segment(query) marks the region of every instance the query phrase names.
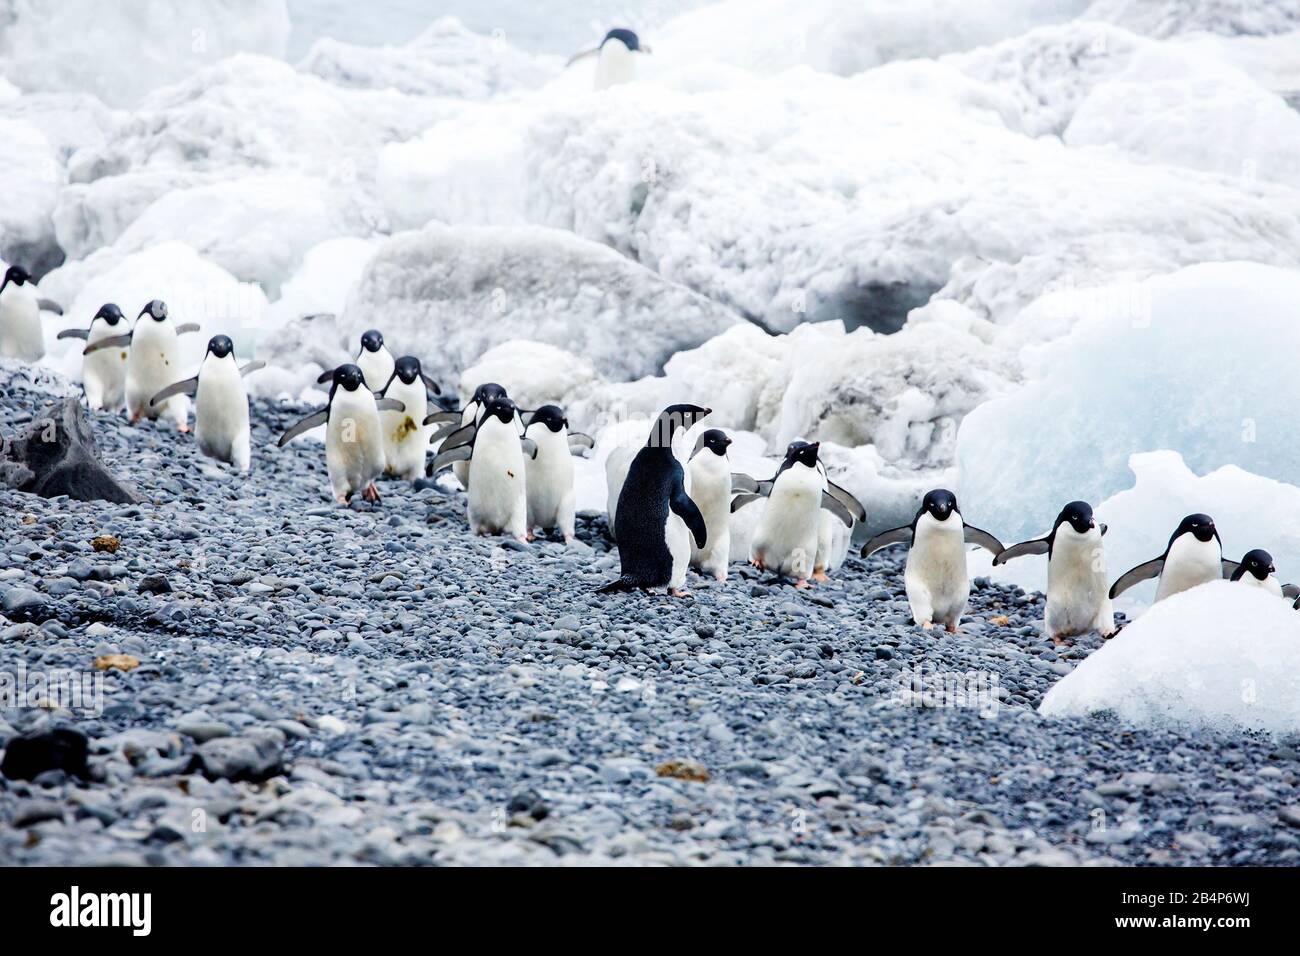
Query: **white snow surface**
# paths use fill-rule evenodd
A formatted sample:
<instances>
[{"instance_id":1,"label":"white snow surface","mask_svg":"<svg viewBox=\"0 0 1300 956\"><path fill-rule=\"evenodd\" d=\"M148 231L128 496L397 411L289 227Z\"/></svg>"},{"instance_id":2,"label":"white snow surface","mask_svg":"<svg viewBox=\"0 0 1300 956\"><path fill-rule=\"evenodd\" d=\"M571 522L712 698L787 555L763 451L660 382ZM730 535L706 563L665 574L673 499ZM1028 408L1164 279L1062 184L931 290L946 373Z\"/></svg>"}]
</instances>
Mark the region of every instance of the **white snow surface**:
<instances>
[{"instance_id":1,"label":"white snow surface","mask_svg":"<svg viewBox=\"0 0 1300 956\"><path fill-rule=\"evenodd\" d=\"M1300 616L1283 600L1241 583L1221 581L1205 584L1162 601L1085 660L1046 694L1039 711L1049 717L1069 718L1110 710L1124 726L1157 729L1204 729L1229 736L1248 730L1278 735L1300 732Z\"/></svg>"},{"instance_id":2,"label":"white snow surface","mask_svg":"<svg viewBox=\"0 0 1300 956\"><path fill-rule=\"evenodd\" d=\"M1201 31L1229 35L1271 35L1300 29L1300 0L1094 0L1083 14L1085 19L1104 20L1153 37L1166 38L1182 34Z\"/></svg>"}]
</instances>

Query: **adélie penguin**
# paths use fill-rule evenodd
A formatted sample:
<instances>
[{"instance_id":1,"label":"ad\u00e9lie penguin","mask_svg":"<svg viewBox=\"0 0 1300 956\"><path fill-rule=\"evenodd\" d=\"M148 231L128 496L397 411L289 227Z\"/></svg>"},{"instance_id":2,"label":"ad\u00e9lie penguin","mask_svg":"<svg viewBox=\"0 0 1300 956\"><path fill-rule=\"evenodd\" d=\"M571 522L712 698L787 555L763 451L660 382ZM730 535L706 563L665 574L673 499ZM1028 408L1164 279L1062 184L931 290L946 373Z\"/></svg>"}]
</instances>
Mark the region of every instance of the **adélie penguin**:
<instances>
[{"instance_id":1,"label":"ad\u00e9lie penguin","mask_svg":"<svg viewBox=\"0 0 1300 956\"><path fill-rule=\"evenodd\" d=\"M556 405L544 405L524 415L525 433L536 445L536 454L526 461L527 517L528 537L532 537L534 529L558 529L567 545L575 539L574 465L571 457L581 449L592 447L592 438L582 433L569 431L569 422L563 410Z\"/></svg>"},{"instance_id":2,"label":"ad\u00e9lie penguin","mask_svg":"<svg viewBox=\"0 0 1300 956\"><path fill-rule=\"evenodd\" d=\"M115 348L107 348L83 355L83 386L89 407L94 410L116 411L124 405L126 372L129 349L129 345ZM76 328L65 329L57 335L58 339L76 338L84 340L89 345L122 334L127 322L120 308L115 303L105 303L97 312L86 329Z\"/></svg>"},{"instance_id":3,"label":"ad\u00e9lie penguin","mask_svg":"<svg viewBox=\"0 0 1300 956\"><path fill-rule=\"evenodd\" d=\"M195 438L201 453L228 463L241 472L248 471L250 463L250 434L248 400L242 378L264 366L265 362L253 361L241 367L236 364L233 341L223 334L210 339L197 375L167 387L150 399L150 406L155 407L177 395L195 396Z\"/></svg>"},{"instance_id":4,"label":"ad\u00e9lie penguin","mask_svg":"<svg viewBox=\"0 0 1300 956\"><path fill-rule=\"evenodd\" d=\"M440 426L430 437L430 443L449 438L451 433L475 424L478 420L487 402L496 399L509 398L506 389L497 383L482 383L476 387L469 402L458 412L437 412L426 417L424 421L425 425L436 424ZM470 478L470 465L468 460L458 460L453 463L453 473L464 489L468 490ZM444 441L444 447L449 449L455 446ZM432 477L433 471L429 469L428 474ZM522 435L522 424L519 429Z\"/></svg>"},{"instance_id":5,"label":"ad\u00e9lie penguin","mask_svg":"<svg viewBox=\"0 0 1300 956\"><path fill-rule=\"evenodd\" d=\"M392 373L380 391L380 395L399 401L405 408L401 412L389 410L380 412L386 461L385 474L413 481L423 475L428 447L428 426L424 424L428 403L428 391L441 395L440 385L423 372L419 359L413 356L404 356L395 360Z\"/></svg>"},{"instance_id":6,"label":"ad\u00e9lie penguin","mask_svg":"<svg viewBox=\"0 0 1300 956\"><path fill-rule=\"evenodd\" d=\"M344 364L333 370L329 398L326 407L303 418L284 433L277 444L282 447L299 435L322 424L326 425L326 461L334 498L339 503L345 505L358 490L366 501L378 502L381 496L373 481L384 471L385 459L379 411L404 411L402 404L394 399L374 396L360 368L353 364Z\"/></svg>"},{"instance_id":7,"label":"ad\u00e9lie penguin","mask_svg":"<svg viewBox=\"0 0 1300 956\"><path fill-rule=\"evenodd\" d=\"M360 368L368 386L374 391L380 391L392 376L395 364L395 359L385 344L382 333L376 329L370 329L363 333L360 340L360 347L353 364ZM334 369L326 369L318 378L318 385L333 380Z\"/></svg>"},{"instance_id":8,"label":"ad\u00e9lie penguin","mask_svg":"<svg viewBox=\"0 0 1300 956\"><path fill-rule=\"evenodd\" d=\"M738 493L730 508L734 511L765 495L768 500L751 542L750 563L761 570L772 570L781 575L794 578L798 588L806 587L815 570L822 530L821 511L825 508L850 528L855 520L865 520L865 510L850 493L829 481L819 457L819 444L798 440L790 443L782 462L773 478L761 482L742 474L732 475L732 491Z\"/></svg>"},{"instance_id":9,"label":"ad\u00e9lie penguin","mask_svg":"<svg viewBox=\"0 0 1300 956\"><path fill-rule=\"evenodd\" d=\"M56 303L37 297L35 283L29 273L21 266L9 265L0 279L0 357L18 358L28 361L37 361L44 356L44 338L40 315L43 310L62 315L62 310Z\"/></svg>"},{"instance_id":10,"label":"ad\u00e9lie penguin","mask_svg":"<svg viewBox=\"0 0 1300 956\"><path fill-rule=\"evenodd\" d=\"M1159 601L1208 581L1221 579L1231 572L1223 560L1221 542L1212 517L1198 513L1184 517L1173 533L1163 554L1140 564L1121 575L1110 588L1109 595L1112 600L1139 582L1159 576L1155 601Z\"/></svg>"},{"instance_id":11,"label":"ad\u00e9lie penguin","mask_svg":"<svg viewBox=\"0 0 1300 956\"><path fill-rule=\"evenodd\" d=\"M727 577L730 547L731 469L728 450L733 440L720 429L708 429L701 434L692 452L687 466L690 479L690 497L697 505L704 519L707 538L703 547L692 543L690 564L702 573L722 582Z\"/></svg>"},{"instance_id":12,"label":"ad\u00e9lie penguin","mask_svg":"<svg viewBox=\"0 0 1300 956\"><path fill-rule=\"evenodd\" d=\"M984 548L996 556L1004 550L1000 542L991 534L964 522L954 494L946 489L935 489L926 494L911 524L886 531L873 537L861 548L863 557L892 544L909 544L909 549L904 576L905 589L914 621L925 629L941 623L951 633L955 633L969 597L970 585L967 566L966 544L974 544Z\"/></svg>"},{"instance_id":13,"label":"ad\u00e9lie penguin","mask_svg":"<svg viewBox=\"0 0 1300 956\"><path fill-rule=\"evenodd\" d=\"M101 351L128 349L125 382L125 401L131 422L137 422L142 418L171 420L182 433L188 431L188 401L183 395L175 395L155 406L150 404L151 399L175 381L178 368L178 335L199 330L197 323L176 324L171 320L166 303L156 299L149 302L138 315L133 327L129 332L104 336L86 346L82 355L90 356Z\"/></svg>"},{"instance_id":14,"label":"ad\u00e9lie penguin","mask_svg":"<svg viewBox=\"0 0 1300 956\"><path fill-rule=\"evenodd\" d=\"M616 28L608 31L601 43L596 47L580 52L569 59L566 66L591 56L598 57L593 88L601 91L611 86L632 81L636 75L636 54L651 53L650 47L642 42L634 31L624 28Z\"/></svg>"},{"instance_id":15,"label":"ad\u00e9lie penguin","mask_svg":"<svg viewBox=\"0 0 1300 956\"><path fill-rule=\"evenodd\" d=\"M1290 600L1300 599L1300 586L1293 584L1282 585L1275 575L1276 571L1271 553L1262 549L1254 549L1244 554L1240 562L1224 560L1224 571L1232 582L1241 582L1247 585L1260 588L1278 597L1284 597Z\"/></svg>"},{"instance_id":16,"label":"ad\u00e9lie penguin","mask_svg":"<svg viewBox=\"0 0 1300 956\"><path fill-rule=\"evenodd\" d=\"M704 517L687 492L685 472L673 448L673 441L711 413L711 409L689 404L678 404L666 407L656 419L644 446L633 456L619 494L615 538L619 549L621 577L598 590L604 593L641 588L666 587L672 596L685 596L684 586L691 552L690 538L702 549L708 542Z\"/></svg>"},{"instance_id":17,"label":"ad\u00e9lie penguin","mask_svg":"<svg viewBox=\"0 0 1300 956\"><path fill-rule=\"evenodd\" d=\"M538 454L535 440L519 434L518 409L508 397L488 399L475 422L460 429L447 438L434 461L432 469L434 473L458 461L472 461L473 480L467 491L467 515L471 531L478 535L505 534L522 541L527 540L527 505L525 456L532 458Z\"/></svg>"},{"instance_id":18,"label":"ad\u00e9lie penguin","mask_svg":"<svg viewBox=\"0 0 1300 956\"><path fill-rule=\"evenodd\" d=\"M992 562L996 566L1023 555L1048 554L1048 582L1045 617L1046 632L1055 642L1095 630L1103 637L1110 637L1115 631L1113 609L1107 592L1106 569L1102 539L1107 530L1106 525L1098 523L1089 504L1082 501L1071 501L1062 508L1048 536L1015 544L1000 552Z\"/></svg>"}]
</instances>

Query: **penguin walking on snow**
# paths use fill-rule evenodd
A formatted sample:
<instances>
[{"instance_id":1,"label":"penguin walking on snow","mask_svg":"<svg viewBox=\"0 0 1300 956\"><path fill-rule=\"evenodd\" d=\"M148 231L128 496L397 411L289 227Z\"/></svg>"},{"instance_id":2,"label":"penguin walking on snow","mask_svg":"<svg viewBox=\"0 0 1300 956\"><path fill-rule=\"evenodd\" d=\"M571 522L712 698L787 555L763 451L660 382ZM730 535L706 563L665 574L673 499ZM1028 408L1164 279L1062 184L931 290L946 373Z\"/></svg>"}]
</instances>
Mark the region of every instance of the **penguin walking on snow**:
<instances>
[{"instance_id":1,"label":"penguin walking on snow","mask_svg":"<svg viewBox=\"0 0 1300 956\"><path fill-rule=\"evenodd\" d=\"M404 406L404 411L385 410L380 412L386 461L385 474L411 481L423 476L428 448L428 426L424 424L428 403L428 391L441 395L440 385L423 372L419 359L413 356L403 356L394 362L393 371L378 394L395 400Z\"/></svg>"},{"instance_id":2,"label":"penguin walking on snow","mask_svg":"<svg viewBox=\"0 0 1300 956\"><path fill-rule=\"evenodd\" d=\"M527 519L528 537L532 537L534 529L559 529L567 545L575 538L574 470L572 458L582 448L592 448L592 439L581 432L569 432L569 422L562 409L554 405L545 405L525 415L525 434L536 444L536 455L526 461Z\"/></svg>"},{"instance_id":3,"label":"penguin walking on snow","mask_svg":"<svg viewBox=\"0 0 1300 956\"><path fill-rule=\"evenodd\" d=\"M566 67L590 56L598 56L593 89L600 91L614 85L633 81L636 76L636 54L651 52L650 47L642 43L634 31L623 28L616 28L608 31L600 45L576 54L566 63Z\"/></svg>"},{"instance_id":4,"label":"penguin walking on snow","mask_svg":"<svg viewBox=\"0 0 1300 956\"><path fill-rule=\"evenodd\" d=\"M240 368L236 362L233 343L225 334L211 337L197 376L176 383L161 391L150 400L150 407L156 407L177 395L195 396L195 437L201 453L231 464L240 472L246 472L250 465L250 432L247 394L242 381L243 377L264 367L265 362L253 361Z\"/></svg>"},{"instance_id":5,"label":"penguin walking on snow","mask_svg":"<svg viewBox=\"0 0 1300 956\"><path fill-rule=\"evenodd\" d=\"M690 480L689 495L698 507L704 519L707 539L703 547L692 544L690 564L702 573L722 582L727 578L730 548L731 471L728 450L733 440L721 429L708 429L700 436L690 457L687 468Z\"/></svg>"},{"instance_id":6,"label":"penguin walking on snow","mask_svg":"<svg viewBox=\"0 0 1300 956\"><path fill-rule=\"evenodd\" d=\"M382 333L376 329L370 329L363 333L360 340L360 347L354 363L361 370L367 384L373 391L380 391L392 377L395 365L395 358L385 345ZM334 379L334 369L326 369L317 379L319 385Z\"/></svg>"},{"instance_id":7,"label":"penguin walking on snow","mask_svg":"<svg viewBox=\"0 0 1300 956\"><path fill-rule=\"evenodd\" d=\"M33 280L28 272L20 266L10 265L0 280L0 357L12 357L34 362L43 357L45 352L41 316L43 310L62 315L62 308L49 300L38 298Z\"/></svg>"},{"instance_id":8,"label":"penguin walking on snow","mask_svg":"<svg viewBox=\"0 0 1300 956\"><path fill-rule=\"evenodd\" d=\"M686 490L685 472L673 449L673 440L711 413L711 409L683 403L666 407L657 418L645 445L633 457L620 491L617 507L616 540L620 554L621 572L619 579L599 589L603 593L641 588L666 587L672 596L682 597L691 550L690 537L700 549L708 543L704 518Z\"/></svg>"},{"instance_id":9,"label":"penguin walking on snow","mask_svg":"<svg viewBox=\"0 0 1300 956\"><path fill-rule=\"evenodd\" d=\"M794 578L798 588L808 587L808 579L814 576L817 556L822 544L822 508L827 509L849 528L855 520L865 520L865 510L850 493L829 481L818 456L820 443L794 441L788 447L785 456L773 479L759 482L744 474L733 475L732 491L739 492L731 507L733 512L764 495L769 499L751 541L750 560L760 570L772 570L783 576Z\"/></svg>"},{"instance_id":10,"label":"penguin walking on snow","mask_svg":"<svg viewBox=\"0 0 1300 956\"><path fill-rule=\"evenodd\" d=\"M1045 617L1046 633L1056 642L1095 630L1104 638L1115 633L1113 609L1107 592L1105 564L1102 539L1108 528L1095 520L1091 506L1084 501L1072 501L1064 506L1056 518L1051 531L1046 537L1018 543L1000 552L992 561L995 567L1022 555L1048 554L1048 582Z\"/></svg>"},{"instance_id":11,"label":"penguin walking on snow","mask_svg":"<svg viewBox=\"0 0 1300 956\"><path fill-rule=\"evenodd\" d=\"M953 493L945 489L935 489L926 494L911 524L883 532L868 540L861 553L864 558L878 550L894 544L910 544L904 575L905 588L914 621L926 630L940 623L951 633L955 633L969 597L970 584L967 566L966 544L975 544L997 555L1005 549L993 535L964 522Z\"/></svg>"},{"instance_id":12,"label":"penguin walking on snow","mask_svg":"<svg viewBox=\"0 0 1300 956\"><path fill-rule=\"evenodd\" d=\"M346 364L334 369L327 407L303 418L282 435L277 444L281 447L311 428L326 425L326 460L333 493L337 503L346 504L358 490L364 499L373 503L380 502L380 494L374 482L386 467L379 411L404 411L402 404L394 399L374 396L359 366Z\"/></svg>"},{"instance_id":13,"label":"penguin walking on snow","mask_svg":"<svg viewBox=\"0 0 1300 956\"><path fill-rule=\"evenodd\" d=\"M82 380L88 404L92 410L117 411L124 406L128 346L106 348L83 356ZM73 328L63 330L57 335L58 339L75 338L85 340L90 346L104 339L120 336L127 325L125 317L117 304L106 303L98 310L87 329Z\"/></svg>"},{"instance_id":14,"label":"penguin walking on snow","mask_svg":"<svg viewBox=\"0 0 1300 956\"><path fill-rule=\"evenodd\" d=\"M155 406L150 406L150 400L175 381L178 368L178 336L200 329L197 323L173 324L167 306L162 300L152 300L141 310L131 331L123 334L105 336L86 346L82 355L90 356L100 351L128 349L125 384L125 399L130 420L134 423L145 417L151 420L163 418L174 422L180 432L188 432L188 400L182 395L175 395Z\"/></svg>"},{"instance_id":15,"label":"penguin walking on snow","mask_svg":"<svg viewBox=\"0 0 1300 956\"><path fill-rule=\"evenodd\" d=\"M528 537L525 457L536 458L537 446L533 439L521 435L518 426L519 410L509 398L495 398L487 401L475 423L458 430L446 440L433 464L434 473L458 461L472 461L473 480L467 491L467 515L471 531L478 535L505 534L524 542Z\"/></svg>"},{"instance_id":16,"label":"penguin walking on snow","mask_svg":"<svg viewBox=\"0 0 1300 956\"><path fill-rule=\"evenodd\" d=\"M1282 585L1275 575L1276 571L1271 554L1264 549L1253 549L1245 554L1239 563L1224 559L1224 570L1231 580L1262 589L1275 596L1294 600L1300 597L1300 586L1293 584Z\"/></svg>"},{"instance_id":17,"label":"penguin walking on snow","mask_svg":"<svg viewBox=\"0 0 1300 956\"><path fill-rule=\"evenodd\" d=\"M1223 561L1221 541L1211 516L1199 513L1186 516L1174 531L1164 553L1125 572L1110 588L1109 595L1112 600L1139 582L1159 576L1159 581L1155 598L1156 602L1211 580L1219 580L1232 572L1231 563Z\"/></svg>"}]
</instances>

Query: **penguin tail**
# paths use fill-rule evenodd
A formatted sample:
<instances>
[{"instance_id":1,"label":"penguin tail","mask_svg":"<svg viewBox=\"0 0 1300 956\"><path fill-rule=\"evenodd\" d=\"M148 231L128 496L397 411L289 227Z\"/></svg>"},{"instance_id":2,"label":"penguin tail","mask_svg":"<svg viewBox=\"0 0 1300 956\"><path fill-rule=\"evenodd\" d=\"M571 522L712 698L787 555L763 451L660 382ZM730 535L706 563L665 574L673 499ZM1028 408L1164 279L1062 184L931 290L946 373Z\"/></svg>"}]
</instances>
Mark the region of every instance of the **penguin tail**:
<instances>
[{"instance_id":1,"label":"penguin tail","mask_svg":"<svg viewBox=\"0 0 1300 956\"><path fill-rule=\"evenodd\" d=\"M624 592L632 590L635 586L631 579L626 576L620 576L619 578L596 589L596 593L600 593L604 594Z\"/></svg>"}]
</instances>

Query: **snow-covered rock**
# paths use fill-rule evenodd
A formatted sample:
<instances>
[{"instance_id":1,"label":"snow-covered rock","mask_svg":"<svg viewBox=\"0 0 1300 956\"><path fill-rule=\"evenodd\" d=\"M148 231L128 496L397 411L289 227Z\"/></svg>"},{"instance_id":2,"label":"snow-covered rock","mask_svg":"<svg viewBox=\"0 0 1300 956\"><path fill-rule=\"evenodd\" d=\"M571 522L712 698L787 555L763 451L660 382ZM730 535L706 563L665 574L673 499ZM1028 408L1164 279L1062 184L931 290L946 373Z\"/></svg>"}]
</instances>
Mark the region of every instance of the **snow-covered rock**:
<instances>
[{"instance_id":1,"label":"snow-covered rock","mask_svg":"<svg viewBox=\"0 0 1300 956\"><path fill-rule=\"evenodd\" d=\"M90 92L109 105L130 106L151 90L177 80L232 53L245 51L283 57L289 33L289 19L284 0L152 0L148 3L101 3L94 0L0 0L0 71L23 90Z\"/></svg>"},{"instance_id":2,"label":"snow-covered rock","mask_svg":"<svg viewBox=\"0 0 1300 956\"><path fill-rule=\"evenodd\" d=\"M0 118L0 257L12 263L19 263L38 277L62 260L62 253L55 240L52 216L62 178L62 171L53 147L39 129L28 121Z\"/></svg>"},{"instance_id":3,"label":"snow-covered rock","mask_svg":"<svg viewBox=\"0 0 1300 956\"><path fill-rule=\"evenodd\" d=\"M14 97L7 101L0 93L0 116L29 122L44 134L62 163L79 149L102 143L126 114L111 109L91 95L74 93L33 93Z\"/></svg>"},{"instance_id":4,"label":"snow-covered rock","mask_svg":"<svg viewBox=\"0 0 1300 956\"><path fill-rule=\"evenodd\" d=\"M469 397L480 384L491 382L502 384L518 406L525 408L536 408L545 404L557 404L567 408L571 404L570 397L597 383L599 378L592 364L585 359L543 342L514 339L485 351L474 364L460 372L459 387L461 397ZM571 426L576 430L583 430L575 420Z\"/></svg>"},{"instance_id":5,"label":"snow-covered rock","mask_svg":"<svg viewBox=\"0 0 1300 956\"><path fill-rule=\"evenodd\" d=\"M1107 21L1149 36L1165 38L1187 33L1202 31L1230 36L1279 34L1300 29L1300 2L1296 0L1094 0L1083 14L1084 19Z\"/></svg>"},{"instance_id":6,"label":"snow-covered rock","mask_svg":"<svg viewBox=\"0 0 1300 956\"><path fill-rule=\"evenodd\" d=\"M1208 729L1228 736L1254 730L1279 735L1300 732L1300 616L1285 601L1248 586L1224 581L1207 583L1161 602L1080 664L1048 692L1039 708L1043 715L1065 719L1109 710L1126 726L1160 729Z\"/></svg>"},{"instance_id":7,"label":"snow-covered rock","mask_svg":"<svg viewBox=\"0 0 1300 956\"><path fill-rule=\"evenodd\" d=\"M1080 497L1096 504L1129 485L1128 458L1135 452L1164 449L1178 451L1192 470L1202 474L1231 463L1262 476L1300 484L1300 443L1296 442L1292 410L1300 405L1300 380L1293 372L1291 355L1300 354L1300 326L1292 320L1300 292L1300 273L1252 263L1221 263L1196 266L1109 295L1060 297L1060 308L1078 307L1079 316L1066 318L1075 328L1065 337L1024 354L1027 386L984 404L967 415L959 430L957 451L963 501L992 516L987 527L1007 540L1033 534L1066 501ZM1112 305L1094 316L1087 314L1097 302Z\"/></svg>"},{"instance_id":8,"label":"snow-covered rock","mask_svg":"<svg viewBox=\"0 0 1300 956\"><path fill-rule=\"evenodd\" d=\"M356 45L330 38L318 39L298 67L338 85L370 89L394 89L400 92L481 100L518 89L531 89L542 86L560 70L558 58L534 56L507 42L503 31L489 37L469 31L457 17L442 16L411 42L398 46Z\"/></svg>"},{"instance_id":9,"label":"snow-covered rock","mask_svg":"<svg viewBox=\"0 0 1300 956\"><path fill-rule=\"evenodd\" d=\"M564 232L533 227L450 227L433 224L420 231L399 234L384 242L367 267L337 324L341 334L350 343L366 328L378 326L400 347L426 357L431 373L449 378L479 359L491 347L520 337L545 342L586 358L604 377L626 379L657 372L674 353L700 344L740 320L728 310L631 262L609 249Z\"/></svg>"},{"instance_id":10,"label":"snow-covered rock","mask_svg":"<svg viewBox=\"0 0 1300 956\"><path fill-rule=\"evenodd\" d=\"M325 240L307 251L298 270L281 286L279 298L272 303L268 314L273 324L280 324L306 316L321 314L336 315L342 311L349 295L358 282L365 267L382 241L377 238L344 237Z\"/></svg>"}]
</instances>

